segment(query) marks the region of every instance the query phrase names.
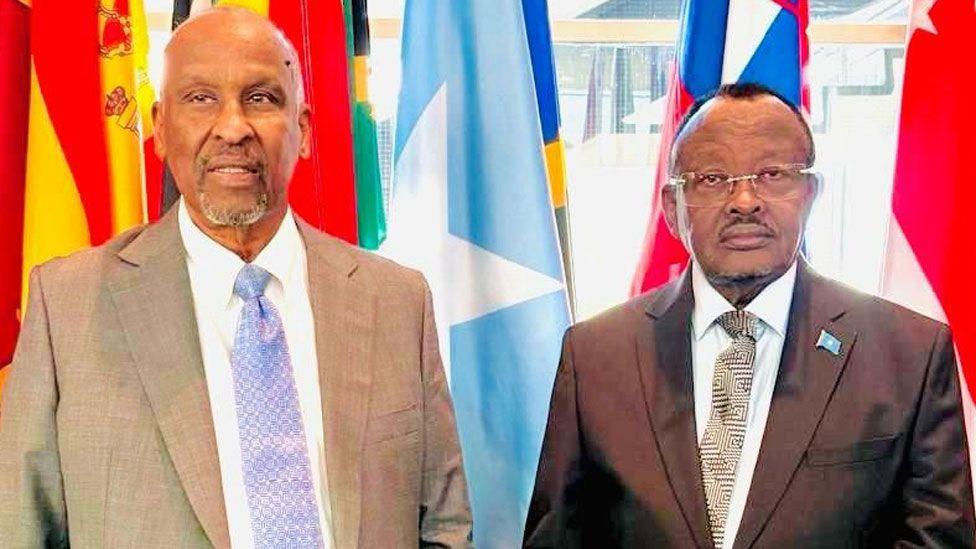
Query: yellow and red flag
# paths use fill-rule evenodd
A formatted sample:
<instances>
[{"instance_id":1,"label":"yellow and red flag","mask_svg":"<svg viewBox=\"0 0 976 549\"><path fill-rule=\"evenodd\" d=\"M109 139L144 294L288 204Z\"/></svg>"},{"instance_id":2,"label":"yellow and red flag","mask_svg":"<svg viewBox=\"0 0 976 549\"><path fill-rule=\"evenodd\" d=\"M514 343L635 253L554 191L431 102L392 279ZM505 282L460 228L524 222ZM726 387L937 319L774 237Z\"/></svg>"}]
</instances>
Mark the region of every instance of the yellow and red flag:
<instances>
[{"instance_id":1,"label":"yellow and red flag","mask_svg":"<svg viewBox=\"0 0 976 549\"><path fill-rule=\"evenodd\" d=\"M23 294L12 300L10 294L13 285L3 281L4 304L26 300L26 279L31 269L40 263L97 244L145 220L143 173L143 134L153 96L147 69L148 34L141 0L99 0L64 2L53 0L34 0L22 24L29 20L29 100L26 131L26 168L22 180L22 254L18 270L21 283L15 292Z\"/></svg>"}]
</instances>

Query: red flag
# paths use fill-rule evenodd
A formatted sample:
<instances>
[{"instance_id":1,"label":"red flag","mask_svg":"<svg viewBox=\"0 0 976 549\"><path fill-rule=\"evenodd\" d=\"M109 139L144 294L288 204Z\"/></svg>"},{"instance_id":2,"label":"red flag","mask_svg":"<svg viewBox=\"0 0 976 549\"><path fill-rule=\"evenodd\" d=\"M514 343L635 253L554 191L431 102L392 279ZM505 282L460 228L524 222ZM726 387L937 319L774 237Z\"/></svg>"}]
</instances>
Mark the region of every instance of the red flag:
<instances>
[{"instance_id":1,"label":"red flag","mask_svg":"<svg viewBox=\"0 0 976 549\"><path fill-rule=\"evenodd\" d=\"M669 155L677 127L685 114L694 102L694 99L684 87L672 68L667 99L666 111L661 130L660 149L652 200L653 208L630 291L631 295L638 295L648 290L664 284L678 275L687 262L689 256L682 243L671 235L667 227L659 199L663 186L668 183Z\"/></svg>"},{"instance_id":2,"label":"red flag","mask_svg":"<svg viewBox=\"0 0 976 549\"><path fill-rule=\"evenodd\" d=\"M164 164L155 154L154 138L150 135L144 138L143 147L145 190L146 209L148 221L153 222L158 221L164 212L162 210L163 206L162 201L164 179Z\"/></svg>"},{"instance_id":3,"label":"red flag","mask_svg":"<svg viewBox=\"0 0 976 549\"><path fill-rule=\"evenodd\" d=\"M347 53L345 18L342 1L300 0L291 1L271 0L268 15L284 32L297 49L305 81L306 100L312 109L312 158L298 163L290 187L290 203L297 213L309 222L328 233L354 244L358 244L358 237L349 76Z\"/></svg>"},{"instance_id":4,"label":"red flag","mask_svg":"<svg viewBox=\"0 0 976 549\"><path fill-rule=\"evenodd\" d=\"M976 199L973 163L976 156L976 136L973 132L976 110L972 95L974 80L968 62L976 56L976 6L972 0L915 0L909 32L889 235L882 293L888 298L951 325L961 369L971 394L976 386L976 293L973 287L972 246L976 236L976 225L972 220ZM971 399L966 398L968 424L973 420ZM970 426L970 449L976 451Z\"/></svg>"},{"instance_id":5,"label":"red flag","mask_svg":"<svg viewBox=\"0 0 976 549\"><path fill-rule=\"evenodd\" d=\"M3 109L3 122L0 126L0 185L0 214L4 227L0 234L0 317L0 369L10 362L19 329L18 312L21 300L24 193L30 84L29 43L30 9L18 0L0 0L0 103Z\"/></svg>"}]
</instances>

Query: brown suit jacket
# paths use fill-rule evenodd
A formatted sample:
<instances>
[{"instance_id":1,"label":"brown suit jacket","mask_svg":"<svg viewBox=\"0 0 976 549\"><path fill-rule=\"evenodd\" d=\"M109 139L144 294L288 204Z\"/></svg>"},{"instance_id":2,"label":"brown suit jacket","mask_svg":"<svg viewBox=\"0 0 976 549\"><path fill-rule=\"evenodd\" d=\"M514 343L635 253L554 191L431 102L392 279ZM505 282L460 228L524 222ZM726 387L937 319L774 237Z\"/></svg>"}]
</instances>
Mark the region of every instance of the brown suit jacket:
<instances>
[{"instance_id":1,"label":"brown suit jacket","mask_svg":"<svg viewBox=\"0 0 976 549\"><path fill-rule=\"evenodd\" d=\"M952 340L947 327L883 300L858 293L819 276L801 260L789 318L788 331L759 458L734 547L972 547L974 531L972 488ZM689 329L694 300L687 271L683 278L572 328L566 335L525 536L526 547L712 547L697 449ZM842 341L839 355L815 346L822 329Z\"/></svg>"},{"instance_id":2,"label":"brown suit jacket","mask_svg":"<svg viewBox=\"0 0 976 549\"><path fill-rule=\"evenodd\" d=\"M0 411L0 548L71 544L77 547L229 547L229 538L214 431L184 251L174 210L158 224L137 228L100 247L45 264L31 273L29 305ZM345 245L299 221L306 247L322 396L327 472L334 539L338 548L372 547L467 546L472 526L452 406L438 350L429 290L421 274Z\"/></svg>"}]
</instances>

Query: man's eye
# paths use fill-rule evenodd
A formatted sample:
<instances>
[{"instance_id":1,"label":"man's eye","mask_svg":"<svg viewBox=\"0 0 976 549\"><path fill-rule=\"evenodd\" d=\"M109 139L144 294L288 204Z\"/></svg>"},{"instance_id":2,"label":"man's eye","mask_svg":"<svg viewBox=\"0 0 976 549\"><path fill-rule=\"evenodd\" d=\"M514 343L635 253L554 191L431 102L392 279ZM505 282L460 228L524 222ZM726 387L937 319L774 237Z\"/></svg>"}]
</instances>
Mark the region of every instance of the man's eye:
<instances>
[{"instance_id":1,"label":"man's eye","mask_svg":"<svg viewBox=\"0 0 976 549\"><path fill-rule=\"evenodd\" d=\"M191 103L210 103L216 100L210 95L202 92L200 93L194 93L189 95L187 99Z\"/></svg>"},{"instance_id":2,"label":"man's eye","mask_svg":"<svg viewBox=\"0 0 976 549\"><path fill-rule=\"evenodd\" d=\"M257 104L275 104L278 102L276 97L269 93L263 92L255 92L247 95L246 99L248 103Z\"/></svg>"},{"instance_id":3,"label":"man's eye","mask_svg":"<svg viewBox=\"0 0 976 549\"><path fill-rule=\"evenodd\" d=\"M768 168L764 168L757 174L760 179L766 181L778 181L786 178L788 174L786 169L775 167Z\"/></svg>"},{"instance_id":4,"label":"man's eye","mask_svg":"<svg viewBox=\"0 0 976 549\"><path fill-rule=\"evenodd\" d=\"M717 173L712 173L708 174L700 174L697 179L699 185L708 188L716 187L722 185L728 179L728 175Z\"/></svg>"}]
</instances>

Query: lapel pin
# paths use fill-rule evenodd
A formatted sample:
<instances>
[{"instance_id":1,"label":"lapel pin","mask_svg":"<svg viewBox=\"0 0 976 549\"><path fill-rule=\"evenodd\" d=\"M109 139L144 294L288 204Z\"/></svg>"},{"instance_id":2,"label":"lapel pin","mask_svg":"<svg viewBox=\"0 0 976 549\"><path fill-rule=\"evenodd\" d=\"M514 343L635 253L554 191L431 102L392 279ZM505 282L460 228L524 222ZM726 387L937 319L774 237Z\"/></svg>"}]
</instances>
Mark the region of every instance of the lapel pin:
<instances>
[{"instance_id":1,"label":"lapel pin","mask_svg":"<svg viewBox=\"0 0 976 549\"><path fill-rule=\"evenodd\" d=\"M816 345L817 348L822 348L835 355L839 355L841 351L841 341L833 335L825 330L821 330Z\"/></svg>"}]
</instances>

